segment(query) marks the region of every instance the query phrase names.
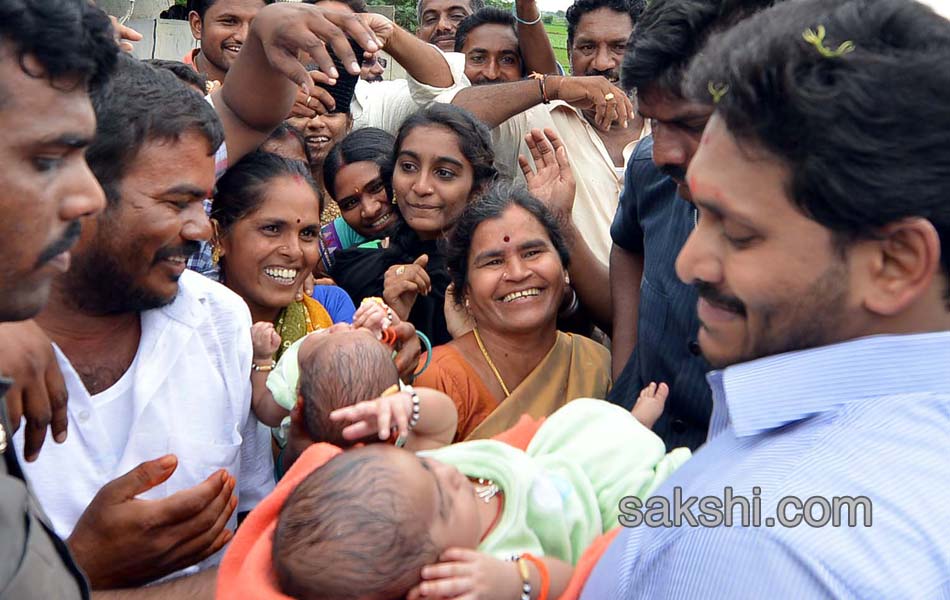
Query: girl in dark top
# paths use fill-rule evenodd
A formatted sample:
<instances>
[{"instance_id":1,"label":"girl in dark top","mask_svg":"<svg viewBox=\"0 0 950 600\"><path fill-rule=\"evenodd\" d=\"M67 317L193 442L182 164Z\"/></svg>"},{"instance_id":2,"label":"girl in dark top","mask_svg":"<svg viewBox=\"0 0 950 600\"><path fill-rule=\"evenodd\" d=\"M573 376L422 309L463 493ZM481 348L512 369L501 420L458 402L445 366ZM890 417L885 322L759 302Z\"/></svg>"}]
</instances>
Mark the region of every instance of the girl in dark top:
<instances>
[{"instance_id":1,"label":"girl in dark top","mask_svg":"<svg viewBox=\"0 0 950 600\"><path fill-rule=\"evenodd\" d=\"M389 246L383 250L354 248L338 252L330 276L354 298L381 296L400 317L413 323L418 330L429 336L434 345L448 342L451 338L446 325L444 310L445 291L450 282L443 254L437 243L447 237L464 208L490 185L496 175L489 131L484 125L463 109L448 104L435 104L417 113L405 121L399 130L391 160L382 171L383 179L391 181L394 199L404 220L390 235Z\"/></svg>"}]
</instances>

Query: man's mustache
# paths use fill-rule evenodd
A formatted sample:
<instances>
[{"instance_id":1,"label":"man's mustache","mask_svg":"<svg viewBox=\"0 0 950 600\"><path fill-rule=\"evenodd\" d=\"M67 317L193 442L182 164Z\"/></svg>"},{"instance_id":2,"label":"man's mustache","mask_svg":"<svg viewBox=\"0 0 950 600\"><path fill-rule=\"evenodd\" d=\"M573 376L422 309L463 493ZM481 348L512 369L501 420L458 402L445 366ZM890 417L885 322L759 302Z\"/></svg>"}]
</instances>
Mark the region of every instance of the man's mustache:
<instances>
[{"instance_id":1,"label":"man's mustache","mask_svg":"<svg viewBox=\"0 0 950 600\"><path fill-rule=\"evenodd\" d=\"M584 74L587 76L602 76L611 81L619 81L619 72L616 70L606 70L588 69Z\"/></svg>"},{"instance_id":2,"label":"man's mustache","mask_svg":"<svg viewBox=\"0 0 950 600\"><path fill-rule=\"evenodd\" d=\"M43 250L40 255L35 266L38 268L69 249L76 243L81 233L81 223L77 220L71 222L61 238Z\"/></svg>"},{"instance_id":3,"label":"man's mustache","mask_svg":"<svg viewBox=\"0 0 950 600\"><path fill-rule=\"evenodd\" d=\"M715 286L707 282L698 280L693 283L700 297L710 304L717 307L740 315L745 316L746 312L744 304L737 298L725 295L718 291Z\"/></svg>"}]
</instances>

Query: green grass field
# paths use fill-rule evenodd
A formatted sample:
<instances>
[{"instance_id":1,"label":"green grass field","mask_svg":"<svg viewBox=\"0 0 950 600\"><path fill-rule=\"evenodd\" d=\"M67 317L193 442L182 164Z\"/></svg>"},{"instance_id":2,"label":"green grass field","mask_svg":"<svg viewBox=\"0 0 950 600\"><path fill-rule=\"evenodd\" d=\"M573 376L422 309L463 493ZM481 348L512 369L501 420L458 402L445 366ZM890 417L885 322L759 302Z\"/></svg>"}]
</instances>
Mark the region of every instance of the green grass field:
<instances>
[{"instance_id":1,"label":"green grass field","mask_svg":"<svg viewBox=\"0 0 950 600\"><path fill-rule=\"evenodd\" d=\"M545 28L547 32L556 56L557 61L563 66L568 73L570 72L570 65L567 53L566 30L566 21L562 18L555 17L554 22L550 24L545 24Z\"/></svg>"}]
</instances>

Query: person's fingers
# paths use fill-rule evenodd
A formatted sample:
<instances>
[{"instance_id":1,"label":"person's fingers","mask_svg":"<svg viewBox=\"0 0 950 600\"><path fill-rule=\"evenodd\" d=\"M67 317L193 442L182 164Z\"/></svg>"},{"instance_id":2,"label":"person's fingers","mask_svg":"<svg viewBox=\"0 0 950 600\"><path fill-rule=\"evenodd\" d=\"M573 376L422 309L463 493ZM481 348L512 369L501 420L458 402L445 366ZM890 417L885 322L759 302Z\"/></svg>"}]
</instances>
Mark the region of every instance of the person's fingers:
<instances>
[{"instance_id":1,"label":"person's fingers","mask_svg":"<svg viewBox=\"0 0 950 600\"><path fill-rule=\"evenodd\" d=\"M22 397L22 406L26 422L24 430L24 456L27 462L35 461L46 438L47 429L52 419L52 413L45 378L36 378L24 389Z\"/></svg>"},{"instance_id":2,"label":"person's fingers","mask_svg":"<svg viewBox=\"0 0 950 600\"><path fill-rule=\"evenodd\" d=\"M428 254L423 254L413 261L413 264L417 265L424 269L426 268L429 260Z\"/></svg>"},{"instance_id":3,"label":"person's fingers","mask_svg":"<svg viewBox=\"0 0 950 600\"><path fill-rule=\"evenodd\" d=\"M381 429L375 426L375 422L371 423L367 421L360 421L347 426L341 431L342 437L347 440L358 440L377 433Z\"/></svg>"},{"instance_id":4,"label":"person's fingers","mask_svg":"<svg viewBox=\"0 0 950 600\"><path fill-rule=\"evenodd\" d=\"M532 131L525 136L526 145L539 172L543 166L540 164L541 158L541 152Z\"/></svg>"},{"instance_id":5,"label":"person's fingers","mask_svg":"<svg viewBox=\"0 0 950 600\"><path fill-rule=\"evenodd\" d=\"M316 86L311 90L311 101L309 105L312 108L319 114L326 114L335 109L336 102L329 90L324 87ZM319 84L319 78L326 78L325 74L318 71L311 71L310 74L312 79Z\"/></svg>"},{"instance_id":6,"label":"person's fingers","mask_svg":"<svg viewBox=\"0 0 950 600\"><path fill-rule=\"evenodd\" d=\"M15 385L14 384L0 401L6 401L7 417L12 430L8 432L11 436L19 429L22 416L23 404L23 388Z\"/></svg>"},{"instance_id":7,"label":"person's fingers","mask_svg":"<svg viewBox=\"0 0 950 600\"><path fill-rule=\"evenodd\" d=\"M220 495L230 496L229 486L232 491L234 487L234 480L224 469L217 471L200 484L180 491L168 497L151 502L160 503L160 512L156 519L156 524L169 526L185 522L202 513Z\"/></svg>"},{"instance_id":8,"label":"person's fingers","mask_svg":"<svg viewBox=\"0 0 950 600\"><path fill-rule=\"evenodd\" d=\"M178 464L177 457L173 455L166 455L159 458L141 463L128 472L102 487L95 498L113 504L132 499L136 496L164 482L173 474Z\"/></svg>"},{"instance_id":9,"label":"person's fingers","mask_svg":"<svg viewBox=\"0 0 950 600\"><path fill-rule=\"evenodd\" d=\"M425 597L438 596L453 598L471 591L473 582L470 577L450 577L441 579L424 581L420 585L420 591Z\"/></svg>"},{"instance_id":10,"label":"person's fingers","mask_svg":"<svg viewBox=\"0 0 950 600\"><path fill-rule=\"evenodd\" d=\"M336 55L351 74L358 75L360 71L360 63L354 53L347 38L352 38L363 50L374 53L382 49L381 45L372 28L354 13L328 11L323 14L327 20L336 25L340 29L330 33L330 42Z\"/></svg>"},{"instance_id":11,"label":"person's fingers","mask_svg":"<svg viewBox=\"0 0 950 600\"><path fill-rule=\"evenodd\" d=\"M422 578L426 580L432 580L471 575L471 563L463 561L452 561L450 562L442 562L424 566L421 571Z\"/></svg>"},{"instance_id":12,"label":"person's fingers","mask_svg":"<svg viewBox=\"0 0 950 600\"><path fill-rule=\"evenodd\" d=\"M197 533L189 539L178 544L175 553L178 557L183 558L186 563L194 564L218 550L223 544L217 545L222 537L226 538L224 543L231 537L224 530L237 504L237 498L232 491L231 495L219 494L203 513L196 517L191 524Z\"/></svg>"},{"instance_id":13,"label":"person's fingers","mask_svg":"<svg viewBox=\"0 0 950 600\"><path fill-rule=\"evenodd\" d=\"M530 164L527 159L523 156L519 155L518 160L519 165L526 180L530 183L531 179L535 174Z\"/></svg>"},{"instance_id":14,"label":"person's fingers","mask_svg":"<svg viewBox=\"0 0 950 600\"><path fill-rule=\"evenodd\" d=\"M295 54L291 53L284 49L270 46L265 46L264 51L267 58L272 67L294 82L297 86L301 88L304 94L310 95L313 85L313 80L310 75L299 61ZM330 62L329 57L324 51L324 64Z\"/></svg>"},{"instance_id":15,"label":"person's fingers","mask_svg":"<svg viewBox=\"0 0 950 600\"><path fill-rule=\"evenodd\" d=\"M608 103L602 96L594 99L595 117L595 125L599 128L604 129L604 125L603 125Z\"/></svg>"},{"instance_id":16,"label":"person's fingers","mask_svg":"<svg viewBox=\"0 0 950 600\"><path fill-rule=\"evenodd\" d=\"M439 558L440 562L463 561L472 561L476 560L482 556L479 551L472 549L457 547L450 547L442 552Z\"/></svg>"},{"instance_id":17,"label":"person's fingers","mask_svg":"<svg viewBox=\"0 0 950 600\"><path fill-rule=\"evenodd\" d=\"M391 414L391 410L381 410L377 413L378 431L379 439L383 440L387 440L390 434Z\"/></svg>"},{"instance_id":18,"label":"person's fingers","mask_svg":"<svg viewBox=\"0 0 950 600\"><path fill-rule=\"evenodd\" d=\"M634 109L631 99L622 93L620 105L621 110L619 117L621 120L621 124L623 128L627 127L630 120L634 118Z\"/></svg>"},{"instance_id":19,"label":"person's fingers","mask_svg":"<svg viewBox=\"0 0 950 600\"><path fill-rule=\"evenodd\" d=\"M392 397L390 403L392 406L392 415L395 422L399 437L408 436L410 432L408 413L406 402L407 394L400 393Z\"/></svg>"}]
</instances>

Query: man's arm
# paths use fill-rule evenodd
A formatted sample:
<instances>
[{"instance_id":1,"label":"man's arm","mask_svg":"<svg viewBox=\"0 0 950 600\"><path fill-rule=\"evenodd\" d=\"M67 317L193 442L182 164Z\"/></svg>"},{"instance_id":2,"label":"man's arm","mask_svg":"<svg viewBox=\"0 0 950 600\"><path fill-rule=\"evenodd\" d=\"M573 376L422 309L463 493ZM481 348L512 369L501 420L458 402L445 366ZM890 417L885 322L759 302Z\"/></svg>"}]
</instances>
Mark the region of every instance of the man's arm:
<instances>
[{"instance_id":1,"label":"man's arm","mask_svg":"<svg viewBox=\"0 0 950 600\"><path fill-rule=\"evenodd\" d=\"M611 338L612 368L612 378L615 383L631 355L636 343L640 288L644 265L643 255L630 252L613 243L610 255L609 279L610 295L612 302L612 320L613 326Z\"/></svg>"},{"instance_id":2,"label":"man's arm","mask_svg":"<svg viewBox=\"0 0 950 600\"><path fill-rule=\"evenodd\" d=\"M337 72L325 46L330 45L349 73L359 73L359 65L347 39L351 37L368 51L378 50L375 34L353 14L332 12L313 5L279 3L264 7L253 21L241 52L229 71L221 88L212 94L213 103L224 128L229 161L232 165L246 154L256 149L287 116L294 102L297 86L312 86L311 76L297 59L298 51L307 52L318 64L326 81Z\"/></svg>"},{"instance_id":3,"label":"man's arm","mask_svg":"<svg viewBox=\"0 0 950 600\"><path fill-rule=\"evenodd\" d=\"M113 590L94 592L92 596L92 600L210 600L214 598L216 581L217 569L209 569L194 575L178 578L165 583L152 586L131 589Z\"/></svg>"},{"instance_id":4,"label":"man's arm","mask_svg":"<svg viewBox=\"0 0 950 600\"><path fill-rule=\"evenodd\" d=\"M559 73L556 58L548 36L541 19L541 15L535 0L516 0L515 5L517 22L517 34L524 62L525 69L528 73L535 72L555 75ZM534 23L529 25L523 22Z\"/></svg>"},{"instance_id":5,"label":"man's arm","mask_svg":"<svg viewBox=\"0 0 950 600\"><path fill-rule=\"evenodd\" d=\"M444 54L436 47L424 42L397 25L394 25L392 34L384 47L385 51L406 70L407 74L420 84L441 88L451 87L455 81ZM378 18L382 15L373 15Z\"/></svg>"},{"instance_id":6,"label":"man's arm","mask_svg":"<svg viewBox=\"0 0 950 600\"><path fill-rule=\"evenodd\" d=\"M624 92L605 78L600 76L571 77L557 76L547 76L543 84L548 100L561 100L579 109L595 109L597 126L608 129L611 123L625 125L633 115L632 104ZM522 81L472 87L461 90L451 102L471 112L493 129L506 120L542 102L541 86L538 80L530 79Z\"/></svg>"}]
</instances>

